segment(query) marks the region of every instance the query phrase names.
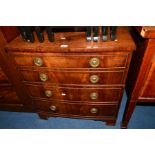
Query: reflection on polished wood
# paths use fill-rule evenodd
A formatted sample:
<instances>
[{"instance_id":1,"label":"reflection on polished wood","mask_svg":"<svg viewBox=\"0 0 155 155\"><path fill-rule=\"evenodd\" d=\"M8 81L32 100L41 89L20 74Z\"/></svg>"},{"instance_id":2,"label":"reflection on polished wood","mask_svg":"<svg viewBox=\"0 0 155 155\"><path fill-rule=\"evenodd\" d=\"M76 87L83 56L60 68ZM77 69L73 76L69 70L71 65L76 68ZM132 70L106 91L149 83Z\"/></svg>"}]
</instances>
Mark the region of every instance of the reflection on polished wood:
<instances>
[{"instance_id":1,"label":"reflection on polished wood","mask_svg":"<svg viewBox=\"0 0 155 155\"><path fill-rule=\"evenodd\" d=\"M127 86L126 88L128 97L127 104L124 115L122 123L122 128L127 128L128 123L131 117L136 105L139 101L139 103L145 102L146 104L150 102L155 103L155 81L154 83L155 75L155 27L153 26L144 26L139 28L135 27L132 28L132 34L137 47L136 51L135 51L131 62L131 66L129 72L127 80Z\"/></svg>"},{"instance_id":2,"label":"reflection on polished wood","mask_svg":"<svg viewBox=\"0 0 155 155\"><path fill-rule=\"evenodd\" d=\"M6 62L14 72L14 76L12 76L12 81L16 91L20 99L23 103L22 106L25 111L33 111L39 114L40 117L46 119L52 116L89 119L106 121L107 124L114 125L116 121L124 89L129 66L133 51L135 50L135 45L127 27L119 27L117 33L117 41L109 41L105 42L101 41L95 42L87 42L85 36L85 32L59 32L54 34L54 42L49 42L46 34L44 34L45 38L44 42L40 43L36 38L34 43L24 42L19 35L6 45L4 53L7 53L8 60L5 59Z\"/></svg>"}]
</instances>

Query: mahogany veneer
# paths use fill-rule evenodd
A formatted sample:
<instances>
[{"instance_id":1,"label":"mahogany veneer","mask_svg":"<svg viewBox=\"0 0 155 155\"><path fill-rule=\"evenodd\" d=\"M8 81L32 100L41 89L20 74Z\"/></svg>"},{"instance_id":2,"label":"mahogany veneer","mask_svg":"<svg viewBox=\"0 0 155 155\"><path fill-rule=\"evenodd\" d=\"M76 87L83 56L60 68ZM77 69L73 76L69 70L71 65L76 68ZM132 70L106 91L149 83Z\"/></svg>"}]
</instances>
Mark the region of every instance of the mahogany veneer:
<instances>
[{"instance_id":1,"label":"mahogany veneer","mask_svg":"<svg viewBox=\"0 0 155 155\"><path fill-rule=\"evenodd\" d=\"M117 41L100 42L86 42L85 36L85 32L67 32L55 33L55 42L49 42L46 35L44 43L39 43L35 34L35 43L28 43L23 41L20 36L17 37L5 46L5 52L13 64L16 72L17 80L21 87L21 93L25 94L33 103L23 103L24 106L29 105L32 107L33 111L37 112L41 118L47 119L48 117L55 116L80 118L106 121L108 125L114 125L116 121L119 108L122 97L129 66L133 51L135 50L135 45L128 31L128 27L119 27L117 33ZM95 67L92 61L94 59L99 62ZM26 101L21 95L20 99Z\"/></svg>"},{"instance_id":2,"label":"mahogany veneer","mask_svg":"<svg viewBox=\"0 0 155 155\"><path fill-rule=\"evenodd\" d=\"M155 81L154 83L155 75L155 27L147 26L143 26L145 27L138 28L136 27L132 28L132 31L133 37L137 45L137 49L134 53L129 72L127 80L127 86L126 88L128 97L127 104L122 123L122 128L127 128L128 123L131 117L135 107L137 103L146 103L146 106L149 102L154 103L155 103Z\"/></svg>"},{"instance_id":3,"label":"mahogany veneer","mask_svg":"<svg viewBox=\"0 0 155 155\"><path fill-rule=\"evenodd\" d=\"M32 101L30 97L29 97L24 89L24 85L20 82L18 73L15 66L13 62L12 63L13 60L4 49L4 46L9 42L15 38L19 33L16 27L13 27L9 26L7 27L0 27L0 110L13 111L25 111L32 112L33 110Z\"/></svg>"}]
</instances>

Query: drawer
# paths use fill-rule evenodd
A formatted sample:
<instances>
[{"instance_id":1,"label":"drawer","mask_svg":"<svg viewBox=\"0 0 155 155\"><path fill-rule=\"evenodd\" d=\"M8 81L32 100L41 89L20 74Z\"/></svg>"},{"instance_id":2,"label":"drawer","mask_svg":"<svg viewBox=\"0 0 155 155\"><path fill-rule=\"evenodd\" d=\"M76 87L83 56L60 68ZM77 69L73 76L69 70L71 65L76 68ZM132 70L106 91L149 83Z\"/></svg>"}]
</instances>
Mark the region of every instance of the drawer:
<instances>
[{"instance_id":1,"label":"drawer","mask_svg":"<svg viewBox=\"0 0 155 155\"><path fill-rule=\"evenodd\" d=\"M50 87L31 85L26 85L29 93L32 97L48 99L53 100L62 100L78 102L82 101L87 103L88 101L95 102L109 103L115 103L117 104L119 102L120 96L122 93L122 88L98 88L92 87L88 88L64 87Z\"/></svg>"},{"instance_id":2,"label":"drawer","mask_svg":"<svg viewBox=\"0 0 155 155\"><path fill-rule=\"evenodd\" d=\"M48 112L59 114L67 114L68 116L72 115L87 116L115 116L117 113L118 105L113 105L115 104L109 105L89 105L91 104L86 105L73 103L57 102L39 101L40 100L36 101L35 100L35 105L37 110L39 111Z\"/></svg>"},{"instance_id":3,"label":"drawer","mask_svg":"<svg viewBox=\"0 0 155 155\"><path fill-rule=\"evenodd\" d=\"M22 67L23 66L35 66L53 68L125 68L127 64L128 53L121 54L124 52L119 52L112 53L108 52L108 54L99 54L101 55L95 54L82 54L84 53L78 54L66 54L60 53L62 54L56 53L57 54L50 53L52 54L47 53L41 54L37 53L33 54L29 53L22 54L16 53L14 54L14 58L17 64L18 65Z\"/></svg>"},{"instance_id":4,"label":"drawer","mask_svg":"<svg viewBox=\"0 0 155 155\"><path fill-rule=\"evenodd\" d=\"M45 71L47 70L41 71L37 71L21 70L21 72L24 81L35 82L46 82L58 84L102 84L109 85L118 84L122 84L124 75L124 70L114 71L92 71L55 71Z\"/></svg>"}]
</instances>

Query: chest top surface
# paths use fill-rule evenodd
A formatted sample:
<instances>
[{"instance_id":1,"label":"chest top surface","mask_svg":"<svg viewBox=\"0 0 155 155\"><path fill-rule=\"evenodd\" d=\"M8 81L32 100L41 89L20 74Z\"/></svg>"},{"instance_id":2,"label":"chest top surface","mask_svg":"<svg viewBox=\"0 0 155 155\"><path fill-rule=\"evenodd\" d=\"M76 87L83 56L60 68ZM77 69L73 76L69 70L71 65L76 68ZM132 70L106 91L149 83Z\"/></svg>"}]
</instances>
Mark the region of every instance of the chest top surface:
<instances>
[{"instance_id":1,"label":"chest top surface","mask_svg":"<svg viewBox=\"0 0 155 155\"><path fill-rule=\"evenodd\" d=\"M53 42L49 42L47 37L45 34L45 41L42 43L40 43L37 39L36 35L34 34L35 39L35 43L31 43L25 42L21 39L21 36L19 36L13 40L13 41L6 45L6 48L7 50L23 52L21 51L41 52L41 53L48 52L90 52L119 51L131 51L135 50L136 47L130 34L127 27L118 27L117 32L117 41L109 41L105 42L101 41L95 42L87 42L85 38L85 32L67 32L55 33L54 35L55 41Z\"/></svg>"}]
</instances>

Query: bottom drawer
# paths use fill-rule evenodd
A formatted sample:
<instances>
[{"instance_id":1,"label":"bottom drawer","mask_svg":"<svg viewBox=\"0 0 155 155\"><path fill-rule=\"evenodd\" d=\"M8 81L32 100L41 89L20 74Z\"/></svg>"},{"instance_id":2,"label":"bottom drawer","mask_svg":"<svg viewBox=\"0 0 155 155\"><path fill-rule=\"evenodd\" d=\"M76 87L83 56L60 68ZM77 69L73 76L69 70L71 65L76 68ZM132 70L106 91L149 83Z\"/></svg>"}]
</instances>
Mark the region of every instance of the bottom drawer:
<instances>
[{"instance_id":1,"label":"bottom drawer","mask_svg":"<svg viewBox=\"0 0 155 155\"><path fill-rule=\"evenodd\" d=\"M117 113L118 105L113 104L111 105L98 105L88 104L88 105L73 103L57 102L47 101L35 100L35 105L38 111L50 112L53 113L62 114L66 114L70 116L70 115L89 116L115 116Z\"/></svg>"}]
</instances>

